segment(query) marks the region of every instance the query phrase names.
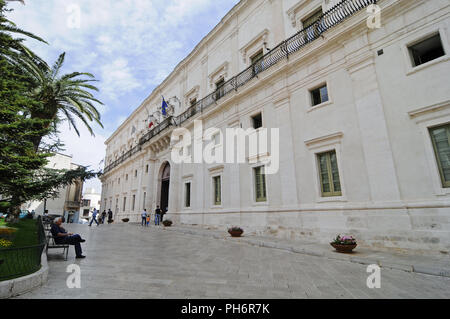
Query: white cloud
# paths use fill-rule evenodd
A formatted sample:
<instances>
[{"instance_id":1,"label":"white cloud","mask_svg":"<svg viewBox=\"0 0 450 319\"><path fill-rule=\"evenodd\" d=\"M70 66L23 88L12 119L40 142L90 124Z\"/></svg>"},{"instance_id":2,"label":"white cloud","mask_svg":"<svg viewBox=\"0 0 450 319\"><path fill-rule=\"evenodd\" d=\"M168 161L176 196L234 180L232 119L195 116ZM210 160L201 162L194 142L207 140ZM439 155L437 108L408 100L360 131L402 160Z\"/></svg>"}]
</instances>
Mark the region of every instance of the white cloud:
<instances>
[{"instance_id":1,"label":"white cloud","mask_svg":"<svg viewBox=\"0 0 450 319\"><path fill-rule=\"evenodd\" d=\"M69 131L67 127L62 130L62 136L69 154L73 154L75 162L95 168L105 155L104 136L109 136L126 118L150 92L154 87L162 82L173 69L189 52L197 43L199 29L204 35L239 0L140 0L76 0L71 1L53 0L27 0L25 7L18 2L12 2L8 5L16 10L8 15L20 28L34 33L45 39L51 45L45 45L36 41L28 41L27 45L52 65L60 53L66 52L66 60L63 72L81 71L93 73L99 81L96 85L101 90L97 97L107 105L98 107L106 129L94 139L80 124L82 137L78 138L74 131ZM81 11L81 19L80 28L70 28L67 23L71 13L66 10L73 4L78 5ZM100 190L98 180L95 189Z\"/></svg>"}]
</instances>

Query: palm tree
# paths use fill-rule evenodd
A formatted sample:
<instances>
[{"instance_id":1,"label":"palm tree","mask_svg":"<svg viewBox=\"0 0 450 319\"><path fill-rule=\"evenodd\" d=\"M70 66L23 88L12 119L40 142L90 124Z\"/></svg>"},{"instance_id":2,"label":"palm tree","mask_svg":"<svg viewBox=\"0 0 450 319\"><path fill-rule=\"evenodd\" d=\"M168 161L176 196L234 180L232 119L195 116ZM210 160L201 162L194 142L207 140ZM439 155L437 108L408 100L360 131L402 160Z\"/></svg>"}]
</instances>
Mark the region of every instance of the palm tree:
<instances>
[{"instance_id":1,"label":"palm tree","mask_svg":"<svg viewBox=\"0 0 450 319\"><path fill-rule=\"evenodd\" d=\"M73 127L78 136L80 136L75 120L76 117L81 120L93 136L95 135L91 127L89 122L96 121L102 128L103 126L100 120L101 116L94 104L97 103L103 105L89 90L98 91L98 88L91 84L96 81L94 76L90 73L73 72L68 74L59 75L65 58L65 53L62 53L51 68L45 63L34 63L30 64L31 68L26 70L28 74L33 80L33 89L31 93L32 97L41 102L42 107L30 110L30 114L32 118L51 119L55 125L62 119L69 121L69 127ZM37 150L42 139L37 137L34 143Z\"/></svg>"},{"instance_id":2,"label":"palm tree","mask_svg":"<svg viewBox=\"0 0 450 319\"><path fill-rule=\"evenodd\" d=\"M41 59L22 43L26 40L22 38L13 38L10 34L18 34L46 43L46 41L32 33L23 30L19 28L11 21L6 18L5 13L11 10L6 9L6 4L4 0L0 0L0 57L5 58L10 64L26 66L31 62L45 64L45 62Z\"/></svg>"}]
</instances>

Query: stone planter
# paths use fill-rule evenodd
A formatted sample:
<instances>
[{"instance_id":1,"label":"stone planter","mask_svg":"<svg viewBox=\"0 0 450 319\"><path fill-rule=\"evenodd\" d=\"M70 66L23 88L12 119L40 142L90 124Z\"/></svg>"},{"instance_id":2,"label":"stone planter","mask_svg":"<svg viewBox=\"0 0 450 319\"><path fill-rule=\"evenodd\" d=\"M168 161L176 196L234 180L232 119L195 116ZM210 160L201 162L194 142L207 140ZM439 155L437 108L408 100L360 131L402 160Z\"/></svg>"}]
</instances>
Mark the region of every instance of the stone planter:
<instances>
[{"instance_id":1,"label":"stone planter","mask_svg":"<svg viewBox=\"0 0 450 319\"><path fill-rule=\"evenodd\" d=\"M242 233L243 235L243 230L228 230L229 234L233 237L241 237Z\"/></svg>"},{"instance_id":2,"label":"stone planter","mask_svg":"<svg viewBox=\"0 0 450 319\"><path fill-rule=\"evenodd\" d=\"M340 244L330 243L332 247L334 247L335 248L337 252L346 253L350 253L354 250L353 249L357 247L357 244L346 245Z\"/></svg>"}]
</instances>

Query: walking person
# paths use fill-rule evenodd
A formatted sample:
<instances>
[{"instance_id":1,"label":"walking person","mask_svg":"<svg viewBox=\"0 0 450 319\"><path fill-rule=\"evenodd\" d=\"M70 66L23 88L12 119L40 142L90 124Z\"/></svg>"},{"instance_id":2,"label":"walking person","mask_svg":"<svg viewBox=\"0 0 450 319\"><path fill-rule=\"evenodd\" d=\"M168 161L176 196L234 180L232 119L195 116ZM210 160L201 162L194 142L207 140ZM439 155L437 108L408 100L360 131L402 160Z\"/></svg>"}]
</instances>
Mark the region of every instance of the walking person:
<instances>
[{"instance_id":1,"label":"walking person","mask_svg":"<svg viewBox=\"0 0 450 319\"><path fill-rule=\"evenodd\" d=\"M106 217L106 212L105 209L102 213L102 216L101 223L104 224Z\"/></svg>"},{"instance_id":2,"label":"walking person","mask_svg":"<svg viewBox=\"0 0 450 319\"><path fill-rule=\"evenodd\" d=\"M144 210L141 214L141 226L146 226L147 224L147 212L145 208Z\"/></svg>"},{"instance_id":3,"label":"walking person","mask_svg":"<svg viewBox=\"0 0 450 319\"><path fill-rule=\"evenodd\" d=\"M163 222L164 215L166 214L167 210L167 208L166 208L162 210L161 213L160 218L160 222Z\"/></svg>"},{"instance_id":4,"label":"walking person","mask_svg":"<svg viewBox=\"0 0 450 319\"><path fill-rule=\"evenodd\" d=\"M110 208L108 211L108 224L111 224L113 221L113 213Z\"/></svg>"},{"instance_id":5,"label":"walking person","mask_svg":"<svg viewBox=\"0 0 450 319\"><path fill-rule=\"evenodd\" d=\"M160 223L161 209L159 207L158 205L155 211L155 225L160 225Z\"/></svg>"},{"instance_id":6,"label":"walking person","mask_svg":"<svg viewBox=\"0 0 450 319\"><path fill-rule=\"evenodd\" d=\"M89 225L90 226L92 225L93 221L95 221L98 227L99 225L99 223L96 218L98 213L96 209L95 207L92 213L92 219Z\"/></svg>"}]
</instances>

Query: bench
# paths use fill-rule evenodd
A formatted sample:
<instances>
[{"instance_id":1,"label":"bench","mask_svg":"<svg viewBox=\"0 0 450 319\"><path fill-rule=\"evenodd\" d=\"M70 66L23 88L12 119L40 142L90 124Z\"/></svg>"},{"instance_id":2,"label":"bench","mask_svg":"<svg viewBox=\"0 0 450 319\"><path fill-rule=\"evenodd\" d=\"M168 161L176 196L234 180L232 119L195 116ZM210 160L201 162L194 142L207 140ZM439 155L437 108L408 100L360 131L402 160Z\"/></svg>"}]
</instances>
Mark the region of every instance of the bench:
<instances>
[{"instance_id":1,"label":"bench","mask_svg":"<svg viewBox=\"0 0 450 319\"><path fill-rule=\"evenodd\" d=\"M47 236L47 239L46 252L48 255L48 249L63 249L64 259L66 262L68 258L69 244L56 244L55 239L51 233L50 232Z\"/></svg>"}]
</instances>

